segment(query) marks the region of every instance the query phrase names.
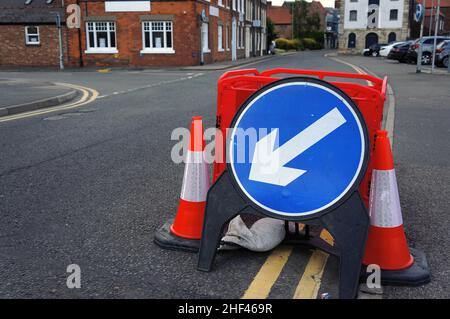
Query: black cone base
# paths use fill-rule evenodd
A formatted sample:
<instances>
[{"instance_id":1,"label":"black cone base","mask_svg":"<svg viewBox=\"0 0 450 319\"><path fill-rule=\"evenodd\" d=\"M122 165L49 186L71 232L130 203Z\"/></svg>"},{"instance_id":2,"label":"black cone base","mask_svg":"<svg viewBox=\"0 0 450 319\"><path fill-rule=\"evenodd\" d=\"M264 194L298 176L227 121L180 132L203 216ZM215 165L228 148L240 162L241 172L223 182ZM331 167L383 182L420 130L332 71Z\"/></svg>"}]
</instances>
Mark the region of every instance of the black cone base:
<instances>
[{"instance_id":1,"label":"black cone base","mask_svg":"<svg viewBox=\"0 0 450 319\"><path fill-rule=\"evenodd\" d=\"M400 270L381 270L381 285L404 286L418 286L423 285L430 282L431 278L430 276L430 272L426 256L422 251L413 248L409 248L411 254L414 258L414 263L408 268ZM360 278L361 282L366 282L367 277L371 274L366 271L367 266L363 265Z\"/></svg>"},{"instance_id":2,"label":"black cone base","mask_svg":"<svg viewBox=\"0 0 450 319\"><path fill-rule=\"evenodd\" d=\"M171 250L191 252L195 253L199 251L200 244L200 240L194 240L182 238L175 235L171 233L170 228L174 220L169 220L155 233L154 242L162 248Z\"/></svg>"}]
</instances>

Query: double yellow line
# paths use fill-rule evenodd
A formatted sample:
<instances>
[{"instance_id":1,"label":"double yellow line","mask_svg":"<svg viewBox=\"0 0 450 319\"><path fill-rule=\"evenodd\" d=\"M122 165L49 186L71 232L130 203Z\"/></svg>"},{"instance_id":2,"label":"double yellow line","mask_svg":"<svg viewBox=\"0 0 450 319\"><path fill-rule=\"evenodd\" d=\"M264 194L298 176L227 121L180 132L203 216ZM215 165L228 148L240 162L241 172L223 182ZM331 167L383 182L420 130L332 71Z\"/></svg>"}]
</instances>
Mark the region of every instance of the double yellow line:
<instances>
[{"instance_id":1,"label":"double yellow line","mask_svg":"<svg viewBox=\"0 0 450 319\"><path fill-rule=\"evenodd\" d=\"M293 251L293 246L279 246L272 252L263 265L244 294L242 299L264 299L268 297L273 286L276 282ZM293 299L316 299L319 291L323 274L329 254L317 249L313 251L304 271L297 284ZM320 238L333 246L333 238L326 230L321 230ZM300 223L300 230L305 226Z\"/></svg>"},{"instance_id":2,"label":"double yellow line","mask_svg":"<svg viewBox=\"0 0 450 319\"><path fill-rule=\"evenodd\" d=\"M27 112L22 113L14 115L2 117L0 119L0 123L3 122L11 121L29 117L60 111L76 108L87 104L92 102L97 99L99 94L96 90L89 88L77 85L66 83L56 83L54 84L64 86L80 91L82 96L76 101L71 103L65 104L58 106Z\"/></svg>"}]
</instances>

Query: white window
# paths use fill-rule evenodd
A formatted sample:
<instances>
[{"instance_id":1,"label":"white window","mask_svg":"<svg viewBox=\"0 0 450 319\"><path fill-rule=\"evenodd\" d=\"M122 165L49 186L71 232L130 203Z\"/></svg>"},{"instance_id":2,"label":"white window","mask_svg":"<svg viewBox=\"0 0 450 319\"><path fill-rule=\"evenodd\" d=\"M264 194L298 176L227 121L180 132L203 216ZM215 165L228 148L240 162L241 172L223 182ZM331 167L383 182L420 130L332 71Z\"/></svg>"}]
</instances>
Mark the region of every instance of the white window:
<instances>
[{"instance_id":1,"label":"white window","mask_svg":"<svg viewBox=\"0 0 450 319\"><path fill-rule=\"evenodd\" d=\"M223 4L223 0L218 0L218 5L222 7L225 6Z\"/></svg>"},{"instance_id":2,"label":"white window","mask_svg":"<svg viewBox=\"0 0 450 319\"><path fill-rule=\"evenodd\" d=\"M228 51L230 50L229 45L229 26L227 26L226 29L226 34L225 39L226 45L225 43L226 47L227 52Z\"/></svg>"},{"instance_id":3,"label":"white window","mask_svg":"<svg viewBox=\"0 0 450 319\"><path fill-rule=\"evenodd\" d=\"M350 10L349 21L357 21L357 11L355 10Z\"/></svg>"},{"instance_id":4,"label":"white window","mask_svg":"<svg viewBox=\"0 0 450 319\"><path fill-rule=\"evenodd\" d=\"M237 48L240 49L241 45L241 28L238 24L237 31Z\"/></svg>"},{"instance_id":5,"label":"white window","mask_svg":"<svg viewBox=\"0 0 450 319\"><path fill-rule=\"evenodd\" d=\"M40 44L39 27L35 26L26 26L25 29L25 36L26 44L29 45L38 45Z\"/></svg>"},{"instance_id":6,"label":"white window","mask_svg":"<svg viewBox=\"0 0 450 319\"><path fill-rule=\"evenodd\" d=\"M245 27L241 26L239 28L239 48L244 48L244 28Z\"/></svg>"},{"instance_id":7,"label":"white window","mask_svg":"<svg viewBox=\"0 0 450 319\"><path fill-rule=\"evenodd\" d=\"M142 23L143 41L143 49L140 53L176 53L173 49L173 26L171 21L145 21Z\"/></svg>"},{"instance_id":8,"label":"white window","mask_svg":"<svg viewBox=\"0 0 450 319\"><path fill-rule=\"evenodd\" d=\"M218 51L224 51L223 46L223 28L220 24L218 27Z\"/></svg>"},{"instance_id":9,"label":"white window","mask_svg":"<svg viewBox=\"0 0 450 319\"><path fill-rule=\"evenodd\" d=\"M202 23L202 27L201 31L203 48L203 52L210 52L209 45L208 37L209 33L209 28L208 23Z\"/></svg>"},{"instance_id":10,"label":"white window","mask_svg":"<svg viewBox=\"0 0 450 319\"><path fill-rule=\"evenodd\" d=\"M116 27L115 22L87 22L87 48L86 53L117 53L116 42Z\"/></svg>"},{"instance_id":11,"label":"white window","mask_svg":"<svg viewBox=\"0 0 450 319\"><path fill-rule=\"evenodd\" d=\"M232 4L232 9L235 10L236 10L236 0L231 0L233 1Z\"/></svg>"}]
</instances>

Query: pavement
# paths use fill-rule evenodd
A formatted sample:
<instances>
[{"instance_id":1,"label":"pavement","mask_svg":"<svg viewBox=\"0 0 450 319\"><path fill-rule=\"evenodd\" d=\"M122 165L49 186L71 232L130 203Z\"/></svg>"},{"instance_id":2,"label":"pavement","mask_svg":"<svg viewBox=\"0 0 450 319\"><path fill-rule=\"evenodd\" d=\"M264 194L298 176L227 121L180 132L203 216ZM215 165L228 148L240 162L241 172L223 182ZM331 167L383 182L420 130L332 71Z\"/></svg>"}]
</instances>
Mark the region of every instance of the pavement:
<instances>
[{"instance_id":1,"label":"pavement","mask_svg":"<svg viewBox=\"0 0 450 319\"><path fill-rule=\"evenodd\" d=\"M32 81L25 79L0 79L0 95L2 98L0 101L0 116L10 115L33 110L45 107L49 107L65 103L71 101L77 96L78 92L73 88L37 79Z\"/></svg>"},{"instance_id":2,"label":"pavement","mask_svg":"<svg viewBox=\"0 0 450 319\"><path fill-rule=\"evenodd\" d=\"M411 246L422 250L426 253L432 276L432 282L419 288L385 287L385 295L389 298L449 298L450 271L448 267L450 260L450 240L448 233L450 222L446 216L450 202L450 169L450 150L448 146L450 111L448 107L450 98L450 78L439 74L415 73L415 65L404 64L379 58L357 57L339 57L380 75L386 74L395 93L396 103L394 156L404 223L408 240Z\"/></svg>"},{"instance_id":3,"label":"pavement","mask_svg":"<svg viewBox=\"0 0 450 319\"><path fill-rule=\"evenodd\" d=\"M322 293L330 293L334 299L337 295L338 259L303 247L281 246L268 253L254 253L242 250L223 252L218 255L214 271L205 274L196 270L197 254L162 250L153 243L154 232L176 212L184 166L172 163L170 156L175 141L171 139L172 129L189 126L191 116L203 115L205 128L215 126L216 83L223 70L113 70L105 74L93 71L79 72L0 72L0 79L43 79L79 86L90 92L84 101L65 108L49 108L36 113L0 119L0 269L0 298L239 298L254 291L261 279L268 298L318 297ZM410 244L426 252L433 272L433 281L426 286L418 288L384 287L383 298L428 297L448 297L448 222L444 209L448 207L449 152L446 141L448 134L448 90L442 80L427 74L415 75L404 65L388 64L378 59L346 57L350 63L382 75L389 74L396 99L395 136L395 158L405 224ZM262 70L279 67L356 72L352 66L324 57L324 51L307 51L256 61L250 66ZM82 288L67 289L67 266L74 263L80 265ZM280 265L279 260L283 260L279 275L271 281L264 277L265 265Z\"/></svg>"}]
</instances>

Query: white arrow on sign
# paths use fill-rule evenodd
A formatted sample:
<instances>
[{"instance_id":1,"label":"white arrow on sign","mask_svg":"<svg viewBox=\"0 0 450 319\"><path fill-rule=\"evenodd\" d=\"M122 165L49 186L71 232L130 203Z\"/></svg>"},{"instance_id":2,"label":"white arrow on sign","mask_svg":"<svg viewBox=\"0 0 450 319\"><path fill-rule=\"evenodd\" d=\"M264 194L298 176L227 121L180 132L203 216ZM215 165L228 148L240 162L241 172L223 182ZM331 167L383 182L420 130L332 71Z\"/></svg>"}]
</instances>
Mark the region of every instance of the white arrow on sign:
<instances>
[{"instance_id":1,"label":"white arrow on sign","mask_svg":"<svg viewBox=\"0 0 450 319\"><path fill-rule=\"evenodd\" d=\"M285 143L274 151L275 142L278 135L278 129L275 129L256 143L249 178L250 180L282 186L286 186L306 172L306 170L285 167L286 164L334 131L347 121L336 107Z\"/></svg>"}]
</instances>

